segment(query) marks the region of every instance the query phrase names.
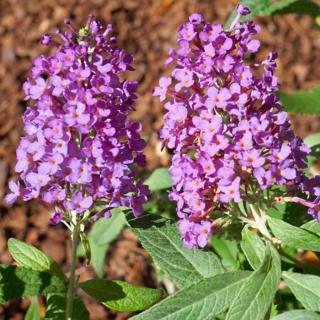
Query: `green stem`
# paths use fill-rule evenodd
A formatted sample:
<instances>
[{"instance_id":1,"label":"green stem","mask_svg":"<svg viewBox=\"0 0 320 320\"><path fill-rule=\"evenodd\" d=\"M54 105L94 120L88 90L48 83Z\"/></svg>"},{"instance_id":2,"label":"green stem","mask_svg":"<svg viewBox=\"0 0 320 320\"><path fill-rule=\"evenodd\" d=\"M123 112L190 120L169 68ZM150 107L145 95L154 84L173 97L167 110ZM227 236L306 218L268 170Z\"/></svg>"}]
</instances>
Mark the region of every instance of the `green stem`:
<instances>
[{"instance_id":1,"label":"green stem","mask_svg":"<svg viewBox=\"0 0 320 320\"><path fill-rule=\"evenodd\" d=\"M76 275L77 253L77 249L79 234L79 225L75 224L72 231L71 238L72 251L71 262L71 267L69 280L68 285L68 290L66 298L66 303L65 320L72 320L72 316L74 297L75 293L76 281Z\"/></svg>"}]
</instances>

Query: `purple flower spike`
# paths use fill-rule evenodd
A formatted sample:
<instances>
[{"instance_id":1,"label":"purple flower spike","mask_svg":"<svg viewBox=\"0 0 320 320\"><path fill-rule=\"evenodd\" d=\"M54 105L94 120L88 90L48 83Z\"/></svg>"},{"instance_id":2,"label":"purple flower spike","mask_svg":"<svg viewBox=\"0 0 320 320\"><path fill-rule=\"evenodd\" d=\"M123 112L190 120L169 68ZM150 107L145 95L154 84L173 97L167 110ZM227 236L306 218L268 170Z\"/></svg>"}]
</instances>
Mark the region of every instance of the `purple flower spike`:
<instances>
[{"instance_id":1,"label":"purple flower spike","mask_svg":"<svg viewBox=\"0 0 320 320\"><path fill-rule=\"evenodd\" d=\"M274 75L277 55L272 53L259 64L247 64L245 58L249 53L256 52L259 48L260 42L252 37L260 30L251 22L239 24L241 16L249 14L250 10L240 4L237 9L238 15L229 31L224 31L221 25L212 25L197 14L190 15L189 22L179 28L178 50L170 49L168 62L174 66L170 77L160 79L159 85L154 92L165 104L166 113L161 131L161 137L165 146L172 150L173 154L171 166L169 170L173 183L173 189L169 195L170 199L177 202L177 214L180 219L179 227L184 243L188 248L205 246L213 230L213 215L226 219L242 200L251 203L250 190L255 190L254 198L264 194L258 190L265 190L276 184L286 186L288 190L299 189L310 195L319 193L319 183L314 183L305 177L303 171L306 166L306 157L309 151L300 138L295 137L290 122L277 97L278 83ZM316 217L320 216L316 211L320 204L309 206L309 213ZM262 76L258 78L256 71L260 66Z\"/></svg>"},{"instance_id":2,"label":"purple flower spike","mask_svg":"<svg viewBox=\"0 0 320 320\"><path fill-rule=\"evenodd\" d=\"M25 200L39 198L56 209L50 220L53 225L59 223L63 217L67 219L71 212L79 214L89 213L96 217L104 215L106 211L118 206L127 206L132 208L136 216L142 212L142 205L147 199L148 188L141 186L141 181L135 181L136 166L144 163L143 151L145 143L140 135L141 125L128 119L129 112L134 109L135 93L138 82L124 79L124 72L133 70L131 65L133 58L116 45L116 38L111 35L111 24L105 30L102 25L91 16L86 26L78 31L68 19L65 22L69 31L65 32L58 30L54 39L48 34L43 35L41 44L57 46L55 53L48 57L41 55L34 60L30 78L24 83L25 100L33 100L24 115L25 135L21 140L17 152L17 160L16 170L20 175L19 183L9 182L10 192L6 197L6 201L11 204L20 196ZM171 83L171 78L162 80L160 96L165 97L166 89ZM100 209L95 209L98 201ZM101 211L101 205L105 206L105 210Z\"/></svg>"}]
</instances>

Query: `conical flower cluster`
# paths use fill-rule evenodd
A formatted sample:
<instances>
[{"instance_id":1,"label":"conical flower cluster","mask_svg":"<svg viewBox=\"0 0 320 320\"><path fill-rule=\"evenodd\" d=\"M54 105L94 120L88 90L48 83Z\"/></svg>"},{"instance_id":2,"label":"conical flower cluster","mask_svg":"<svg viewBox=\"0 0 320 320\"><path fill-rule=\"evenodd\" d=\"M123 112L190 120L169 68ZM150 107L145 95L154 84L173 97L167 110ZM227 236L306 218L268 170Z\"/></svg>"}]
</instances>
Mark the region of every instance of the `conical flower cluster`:
<instances>
[{"instance_id":1,"label":"conical flower cluster","mask_svg":"<svg viewBox=\"0 0 320 320\"><path fill-rule=\"evenodd\" d=\"M116 38L111 35L112 28L110 24L105 28L90 16L86 26L78 31L66 20L69 31L65 32L57 31L56 40L47 34L42 37L42 45L56 45L55 53L48 57L41 55L34 60L30 78L23 84L26 98L30 103L24 115L24 125L25 135L21 140L17 152L18 163L15 167L21 178L18 182L10 182L11 193L5 198L10 204L19 196L26 200L39 198L55 207L56 211L52 217L52 224L60 221L63 213L69 212L99 214L95 210L96 206L104 207L106 216L111 208L122 206L131 207L135 215L140 214L148 192L147 188L135 180L135 166L144 164L143 150L146 144L140 135L140 123L134 123L128 119L128 113L133 110L137 82L124 79L123 72L133 70L131 66L133 58L116 45Z\"/></svg>"},{"instance_id":2,"label":"conical flower cluster","mask_svg":"<svg viewBox=\"0 0 320 320\"><path fill-rule=\"evenodd\" d=\"M214 229L213 212L228 212L243 200L254 203L259 200L259 194L273 185L281 185L290 188L301 186L306 180L303 171L306 166L306 159L309 149L293 132L290 122L277 97L278 81L274 75L276 54L272 52L262 63L250 63L247 58L258 51L260 44L254 37L260 30L252 21L240 24L240 17L249 13L249 9L239 5L238 15L228 30L224 30L222 25L214 25L206 22L200 14L191 14L189 22L179 27L178 50L169 50L168 64L175 66L170 77L161 77L159 86L155 88L154 95L159 96L161 101L166 100L164 122L161 134L164 144L174 152L170 171L174 186L169 198L177 202L177 213L180 219L179 226L185 244L190 248L196 246L204 247Z\"/></svg>"}]
</instances>

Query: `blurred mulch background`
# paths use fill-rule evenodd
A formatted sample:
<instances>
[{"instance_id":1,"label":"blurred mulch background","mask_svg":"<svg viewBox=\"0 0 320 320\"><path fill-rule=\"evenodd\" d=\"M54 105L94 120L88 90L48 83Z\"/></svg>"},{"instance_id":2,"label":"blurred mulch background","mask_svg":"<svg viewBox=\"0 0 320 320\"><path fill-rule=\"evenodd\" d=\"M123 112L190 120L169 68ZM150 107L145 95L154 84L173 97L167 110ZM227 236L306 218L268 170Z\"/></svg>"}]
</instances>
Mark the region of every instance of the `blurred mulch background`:
<instances>
[{"instance_id":1,"label":"blurred mulch background","mask_svg":"<svg viewBox=\"0 0 320 320\"><path fill-rule=\"evenodd\" d=\"M22 132L21 116L25 108L21 86L26 77L33 58L47 49L38 45L42 33L54 33L57 26L62 27L64 18L70 18L78 27L85 24L88 13L93 13L103 21L114 23L114 31L118 38L120 45L135 56L135 71L131 76L140 81L137 111L132 115L134 119L142 121L144 133L150 136L150 141L146 151L149 169L168 164L169 157L165 152L161 152L157 132L161 126L162 107L158 100L151 96L152 91L161 75L165 74L164 65L168 48L175 45L176 29L193 12L201 12L209 21L220 23L225 21L235 5L235 1L229 0L81 0L0 0L0 203L0 263L11 263L12 261L6 249L6 240L12 236L25 241L38 247L50 255L67 270L69 258L68 251L68 234L62 226L51 227L48 223L49 213L39 204L34 202L26 204L20 202L9 208L3 202L3 197L7 191L8 178L14 176L15 150ZM262 49L257 56L258 60L264 59L270 50L279 51L278 70L282 90L294 91L300 89L307 89L319 84L320 46L320 31L310 16L288 15L257 19L263 29L259 37L263 44ZM119 239L112 244L107 256L105 268L105 277L112 279L123 279L132 283L153 287L158 286L147 255L134 236L126 229ZM295 131L301 136L320 131L320 119L315 117L305 117L295 116L293 120ZM30 300L0 305L0 319L22 319ZM87 298L86 302L92 319L127 319L130 315L111 312ZM91 269L81 268L80 276L83 280L94 276Z\"/></svg>"}]
</instances>

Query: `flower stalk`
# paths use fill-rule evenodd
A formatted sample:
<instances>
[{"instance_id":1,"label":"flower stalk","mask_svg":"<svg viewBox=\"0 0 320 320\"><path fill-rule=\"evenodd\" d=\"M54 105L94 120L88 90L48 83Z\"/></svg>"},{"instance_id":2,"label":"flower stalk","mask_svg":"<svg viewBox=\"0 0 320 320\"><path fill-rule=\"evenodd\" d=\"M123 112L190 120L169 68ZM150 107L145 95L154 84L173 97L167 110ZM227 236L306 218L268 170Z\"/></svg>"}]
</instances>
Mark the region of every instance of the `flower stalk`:
<instances>
[{"instance_id":1,"label":"flower stalk","mask_svg":"<svg viewBox=\"0 0 320 320\"><path fill-rule=\"evenodd\" d=\"M74 214L74 224L72 224L71 243L71 258L70 275L68 283L68 289L66 299L66 304L65 319L67 320L71 320L72 316L74 301L75 292L77 283L76 282L76 275L77 253L77 248L79 240L79 234L80 226L78 222L76 221L76 217Z\"/></svg>"}]
</instances>

